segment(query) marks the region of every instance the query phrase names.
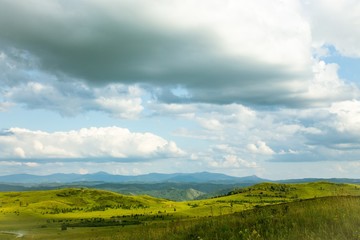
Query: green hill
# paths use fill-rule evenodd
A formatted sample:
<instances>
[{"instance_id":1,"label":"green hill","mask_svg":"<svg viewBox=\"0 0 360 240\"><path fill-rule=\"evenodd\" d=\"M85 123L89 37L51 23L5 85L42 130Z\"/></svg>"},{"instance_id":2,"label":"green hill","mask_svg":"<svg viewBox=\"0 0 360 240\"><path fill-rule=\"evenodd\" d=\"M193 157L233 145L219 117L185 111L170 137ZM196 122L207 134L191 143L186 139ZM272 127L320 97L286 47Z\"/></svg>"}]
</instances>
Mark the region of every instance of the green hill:
<instances>
[{"instance_id":1,"label":"green hill","mask_svg":"<svg viewBox=\"0 0 360 240\"><path fill-rule=\"evenodd\" d=\"M208 199L179 202L145 196L129 196L108 191L82 188L74 188L44 191L12 192L0 193L0 239L12 239L20 234L24 234L23 239L162 239L163 235L171 239L194 239L197 231L204 234L197 236L203 239L212 239L205 233L213 231L212 236L227 236L227 231L230 237L221 237L217 239L257 239L250 235L246 235L255 232L265 239L274 239L260 228L242 228L236 232L228 230L226 225L236 224L243 226L257 226L258 223L275 224L287 218L300 216L309 212L320 219L328 220L328 216L321 211L332 211L331 207L321 208L322 200L327 207L331 202L355 212L358 216L360 213L353 203L360 199L348 196L360 196L360 186L352 184L338 184L326 182L316 182L303 184L289 184L263 183L248 187L235 190L223 196ZM338 216L342 210L336 210L336 219L343 219L347 216ZM241 231L248 237L240 238L237 234ZM301 226L303 219L293 224ZM189 194L200 194L196 191L190 190ZM357 221L356 216L350 216L352 220ZM323 209L317 213L316 208ZM271 234L281 234L275 231ZM288 232L283 235L290 236Z\"/></svg>"},{"instance_id":2,"label":"green hill","mask_svg":"<svg viewBox=\"0 0 360 240\"><path fill-rule=\"evenodd\" d=\"M68 189L41 191L0 193L0 206L1 212L6 213L17 211L20 212L36 214L55 214L77 212L77 213L99 211L104 211L110 209L122 209L126 210L133 209L144 209L161 202L161 200L146 196L136 197L123 195L107 191L91 189L71 189Z\"/></svg>"},{"instance_id":3,"label":"green hill","mask_svg":"<svg viewBox=\"0 0 360 240\"><path fill-rule=\"evenodd\" d=\"M183 211L190 216L212 216L229 214L271 204L279 204L307 199L331 196L360 196L360 186L352 184L338 184L326 182L313 182L315 183L295 184L261 183L253 186L239 189L232 191L224 196L209 199L187 202L192 208Z\"/></svg>"},{"instance_id":4,"label":"green hill","mask_svg":"<svg viewBox=\"0 0 360 240\"><path fill-rule=\"evenodd\" d=\"M257 184L253 186L245 188L237 189L230 192L226 195L234 195L239 194L247 197L270 198L276 198L299 199L313 198L327 196L352 195L360 195L360 185L325 182L310 182L312 183L294 184L265 183Z\"/></svg>"}]
</instances>

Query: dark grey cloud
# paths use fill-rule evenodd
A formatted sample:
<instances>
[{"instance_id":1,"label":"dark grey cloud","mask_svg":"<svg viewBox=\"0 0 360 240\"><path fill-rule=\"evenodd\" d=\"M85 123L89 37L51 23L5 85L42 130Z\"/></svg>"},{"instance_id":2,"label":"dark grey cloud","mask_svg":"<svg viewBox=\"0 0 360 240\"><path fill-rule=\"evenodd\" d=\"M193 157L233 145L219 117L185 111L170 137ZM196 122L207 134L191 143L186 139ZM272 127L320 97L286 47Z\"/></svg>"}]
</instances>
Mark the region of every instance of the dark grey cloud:
<instances>
[{"instance_id":1,"label":"dark grey cloud","mask_svg":"<svg viewBox=\"0 0 360 240\"><path fill-rule=\"evenodd\" d=\"M360 142L359 133L353 132L341 132L331 128L327 128L324 132L323 134L309 135L307 137L307 143L308 145L317 146L326 146L327 148L342 151L348 151L359 150L360 148Z\"/></svg>"},{"instance_id":2,"label":"dark grey cloud","mask_svg":"<svg viewBox=\"0 0 360 240\"><path fill-rule=\"evenodd\" d=\"M5 52L13 48L27 51L38 60L39 68L57 75L81 79L92 85L98 86L116 82L124 84L144 83L151 86L165 88L158 96L160 100L168 102L183 100L163 93L179 84L188 89L191 95L189 101L219 103L227 103L244 101L257 104L290 104L294 94L304 91L301 82L309 76L308 68L298 71L289 70L283 65L266 63L255 57L232 55L223 51L216 32L204 27L189 29L170 28L171 24L163 24L153 21L141 6L141 1L137 4L121 1L117 5L110 1L103 4L113 3L116 8L115 15L92 1L26 1L16 1L0 0L0 44ZM296 88L290 86L292 82L296 84Z\"/></svg>"}]
</instances>

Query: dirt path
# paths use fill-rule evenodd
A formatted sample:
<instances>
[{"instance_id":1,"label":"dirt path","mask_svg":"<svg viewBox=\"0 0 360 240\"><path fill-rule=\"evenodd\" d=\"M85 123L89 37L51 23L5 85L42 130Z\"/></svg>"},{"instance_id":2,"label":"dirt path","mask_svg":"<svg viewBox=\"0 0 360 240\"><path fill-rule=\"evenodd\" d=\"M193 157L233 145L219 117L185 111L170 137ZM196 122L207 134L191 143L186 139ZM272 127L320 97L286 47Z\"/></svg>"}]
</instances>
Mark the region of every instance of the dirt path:
<instances>
[{"instance_id":1,"label":"dirt path","mask_svg":"<svg viewBox=\"0 0 360 240\"><path fill-rule=\"evenodd\" d=\"M13 235L17 238L21 238L25 235L23 233L19 232L5 231L0 231L0 235L2 232L2 234L6 234Z\"/></svg>"}]
</instances>

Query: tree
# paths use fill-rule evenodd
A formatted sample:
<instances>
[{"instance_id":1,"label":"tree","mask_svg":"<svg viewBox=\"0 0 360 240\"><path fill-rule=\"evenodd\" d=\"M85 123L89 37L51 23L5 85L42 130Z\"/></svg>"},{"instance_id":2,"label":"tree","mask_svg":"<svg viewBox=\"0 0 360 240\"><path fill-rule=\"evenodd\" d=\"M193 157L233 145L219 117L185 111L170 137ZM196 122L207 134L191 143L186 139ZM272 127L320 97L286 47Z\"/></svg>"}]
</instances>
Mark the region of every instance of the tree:
<instances>
[{"instance_id":1,"label":"tree","mask_svg":"<svg viewBox=\"0 0 360 240\"><path fill-rule=\"evenodd\" d=\"M67 230L67 226L64 222L61 226L61 230L63 231Z\"/></svg>"}]
</instances>

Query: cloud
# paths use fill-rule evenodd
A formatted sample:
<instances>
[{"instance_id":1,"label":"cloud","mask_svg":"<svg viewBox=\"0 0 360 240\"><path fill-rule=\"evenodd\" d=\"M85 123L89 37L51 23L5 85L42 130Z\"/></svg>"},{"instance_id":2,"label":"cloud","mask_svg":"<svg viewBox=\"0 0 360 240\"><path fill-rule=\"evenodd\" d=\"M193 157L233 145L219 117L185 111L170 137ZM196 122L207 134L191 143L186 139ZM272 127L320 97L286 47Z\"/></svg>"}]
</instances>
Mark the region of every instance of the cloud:
<instances>
[{"instance_id":1,"label":"cloud","mask_svg":"<svg viewBox=\"0 0 360 240\"><path fill-rule=\"evenodd\" d=\"M179 157L185 155L184 151L178 148L174 142L166 140L158 136L151 133L135 133L131 132L127 129L115 127L109 127L105 128L84 128L77 131L47 133L49 132L26 130L28 129L12 128L4 132L12 134L4 134L0 135L0 149L2 153L1 158L22 159L60 159L64 160L69 159L71 160L91 158L106 159L130 160L131 161L140 161L146 159Z\"/></svg>"},{"instance_id":2,"label":"cloud","mask_svg":"<svg viewBox=\"0 0 360 240\"><path fill-rule=\"evenodd\" d=\"M0 51L0 71L0 84L0 98L3 102L0 101L0 111L4 111L18 104L30 109L44 109L57 112L64 116L75 116L90 111L99 111L107 113L112 117L124 119L134 119L139 117L143 110L142 101L142 96L146 93L137 85L128 86L121 84L111 84L101 87L91 87L78 79L71 79L40 71L36 66L30 64L35 60L25 52L13 50L10 56Z\"/></svg>"},{"instance_id":3,"label":"cloud","mask_svg":"<svg viewBox=\"0 0 360 240\"><path fill-rule=\"evenodd\" d=\"M17 49L10 46L8 48L4 49L1 48L1 33L0 35L0 82L1 84L0 93L4 92L4 87L11 87L16 85L22 83L29 81L33 76L33 71L39 67L37 59L33 57L26 51Z\"/></svg>"},{"instance_id":4,"label":"cloud","mask_svg":"<svg viewBox=\"0 0 360 240\"><path fill-rule=\"evenodd\" d=\"M114 84L103 87L95 88L90 88L84 84L78 81L68 82L50 81L44 82L30 81L7 89L4 98L11 102L20 104L30 109L45 109L57 112L64 116L75 116L88 111L99 111L107 113L112 117L126 119L137 119L143 110L142 101L141 97L142 93L140 88L136 86L126 86L118 84ZM9 107L12 105L9 103L2 105Z\"/></svg>"},{"instance_id":5,"label":"cloud","mask_svg":"<svg viewBox=\"0 0 360 240\"><path fill-rule=\"evenodd\" d=\"M267 155L271 155L275 153L266 143L262 141L259 141L255 144L249 144L248 143L247 148L251 153Z\"/></svg>"},{"instance_id":6,"label":"cloud","mask_svg":"<svg viewBox=\"0 0 360 240\"><path fill-rule=\"evenodd\" d=\"M1 167L0 174L3 175L8 175L15 174L19 173L20 174L25 172L23 171L27 171L31 172L34 171L38 173L37 171L40 169L41 169L41 165L35 162L26 162L12 161L2 160L4 161L0 161L0 169ZM52 168L55 169L57 168Z\"/></svg>"},{"instance_id":7,"label":"cloud","mask_svg":"<svg viewBox=\"0 0 360 240\"><path fill-rule=\"evenodd\" d=\"M85 174L88 174L90 172L88 170L84 168L80 168L79 170L79 174L83 174L81 175Z\"/></svg>"},{"instance_id":8,"label":"cloud","mask_svg":"<svg viewBox=\"0 0 360 240\"><path fill-rule=\"evenodd\" d=\"M210 160L209 164L211 167L218 168L223 168L230 169L237 168L235 169L248 168L256 168L258 167L255 161L252 162L244 160L235 155L227 155L222 158L224 159L211 161Z\"/></svg>"},{"instance_id":9,"label":"cloud","mask_svg":"<svg viewBox=\"0 0 360 240\"><path fill-rule=\"evenodd\" d=\"M338 72L346 63L344 56L356 59L360 56L360 31L356 25L360 4L352 0L334 1L276 0L272 1L170 0L166 1L122 0L36 1L0 0L0 114L8 117L7 129L11 126L11 118L22 113L19 106L29 109L42 109L58 112L61 116L72 117L95 111L98 120L105 114L130 126L142 129L149 127L156 133L172 134L177 143L182 143L183 151L174 143L154 134L134 133L122 128L91 128L66 132L44 132L15 128L0 133L0 156L23 163L39 159L55 158L62 163L68 161L69 165L90 158L99 165L91 168L78 164L75 169L87 169L91 172L104 162L120 161L119 165L149 159L175 157L184 158L186 151L198 169L221 169L228 172L246 168L261 169L273 161L289 162L352 161L358 159L360 142L359 100L360 96L359 85ZM151 167L145 169L165 169L166 158ZM337 52L329 58L324 58L329 51ZM187 162L180 166L187 171ZM7 111L13 107L17 111ZM136 123L128 120L137 119Z\"/></svg>"},{"instance_id":10,"label":"cloud","mask_svg":"<svg viewBox=\"0 0 360 240\"><path fill-rule=\"evenodd\" d=\"M283 148L278 155L273 155L271 160L278 161L300 162L313 161L338 161L342 162L351 161L357 161L360 153L359 149L360 145L359 112L359 100L349 100L347 101L334 102L331 106L324 108L297 110L289 114L289 110L285 110L286 114L290 118L297 122L298 128L293 134L287 137L287 142L284 142L282 146ZM278 113L278 119L284 119L284 115Z\"/></svg>"},{"instance_id":11,"label":"cloud","mask_svg":"<svg viewBox=\"0 0 360 240\"><path fill-rule=\"evenodd\" d=\"M331 13L342 14L324 1L313 3L298 0L269 2L259 0L253 1L188 1L172 0L163 2L115 0L66 2L57 0L40 2L31 0L24 3L18 0L1 0L0 14L0 81L11 88L9 94L32 109L36 106L57 111L64 115L70 116L77 112L92 110L104 111L117 118L137 118L143 109L142 102L144 95L131 93L131 88L140 88L157 100L166 103L202 103L225 104L237 103L254 106L273 105L291 107L328 106L330 101L343 101L351 97L359 97L359 91L356 86L340 79L337 74L338 64L326 64L313 56L313 49L323 49L324 45L335 42L333 29L321 31L328 22L316 19L333 19ZM48 96L43 95L32 105L25 99L11 95L13 90L29 87L30 82L45 86ZM105 95L114 86L128 87L129 94L110 94L110 98ZM344 1L333 5L341 9L348 9L350 20L356 15L357 8L351 9ZM345 27L348 21L340 21L336 26L348 35L352 33L352 28ZM48 105L40 104L41 97L50 100ZM356 54L355 50L348 49L341 52ZM346 47L358 45L345 42ZM65 99L71 99L71 103L64 104ZM93 102L89 106L89 97ZM22 16L21 22L17 16Z\"/></svg>"},{"instance_id":12,"label":"cloud","mask_svg":"<svg viewBox=\"0 0 360 240\"><path fill-rule=\"evenodd\" d=\"M360 133L359 124L360 114L358 110L359 106L359 101L354 99L345 101L335 102L326 108L304 110L303 112L307 112L305 115L299 114L298 118L305 125L312 125L302 131L304 135L307 139L307 143L311 145L323 145L331 148L335 147L340 149L340 145L344 147L343 149L350 148L350 146L358 144ZM295 117L292 113L290 116Z\"/></svg>"},{"instance_id":13,"label":"cloud","mask_svg":"<svg viewBox=\"0 0 360 240\"><path fill-rule=\"evenodd\" d=\"M195 162L200 163L203 167L213 169L226 169L230 171L248 169L254 169L259 168L259 164L254 160L245 160L240 156L241 154L238 149L232 146L225 144L220 144L218 145L212 146L204 152L198 152L191 155L191 160Z\"/></svg>"},{"instance_id":14,"label":"cloud","mask_svg":"<svg viewBox=\"0 0 360 240\"><path fill-rule=\"evenodd\" d=\"M0 102L0 112L4 112L5 111L11 107L13 106L13 104L8 102Z\"/></svg>"},{"instance_id":15,"label":"cloud","mask_svg":"<svg viewBox=\"0 0 360 240\"><path fill-rule=\"evenodd\" d=\"M296 1L288 1L277 4L264 1L233 1L221 2L216 0L206 1L183 1L173 0L159 3L150 1L80 1L74 2L54 1L40 2L31 0L26 2L2 0L0 14L0 45L10 57L9 49L25 50L28 55L26 59L37 59L36 67L42 71L69 78L81 79L92 85L103 86L110 83L133 84L142 84L161 88L157 98L165 102L174 101L166 93L179 85L188 90L191 102L229 103L242 101L260 104L276 104L290 102L294 94L300 93L306 90L306 81L311 75L311 38L310 27L301 14L301 5ZM107 107L113 104L106 102ZM20 22L17 16L22 16ZM268 83L274 87L268 88Z\"/></svg>"},{"instance_id":16,"label":"cloud","mask_svg":"<svg viewBox=\"0 0 360 240\"><path fill-rule=\"evenodd\" d=\"M167 108L164 104L152 109L160 111L162 115L171 113L179 118L197 125L183 126L173 132L178 137L192 139L193 142L207 142L209 146L190 151L193 160L201 160L210 163L231 155L241 159L256 163L259 167L267 161L285 162L352 161L358 159L360 142L359 101L353 100L335 102L329 106L320 106L307 109L300 108L288 109L290 108L264 109L252 108L237 104L227 105L196 104L178 105L171 104Z\"/></svg>"},{"instance_id":17,"label":"cloud","mask_svg":"<svg viewBox=\"0 0 360 240\"><path fill-rule=\"evenodd\" d=\"M357 135L355 136L360 136L360 101L356 100L351 100L353 101L349 101L337 102L333 103L329 110L329 112L335 116L336 121L333 122L334 126L335 129L339 132L344 132L350 134Z\"/></svg>"},{"instance_id":18,"label":"cloud","mask_svg":"<svg viewBox=\"0 0 360 240\"><path fill-rule=\"evenodd\" d=\"M201 125L205 128L209 130L214 130L212 131L220 130L224 127L223 126L221 122L219 120L215 119L208 119L198 118L197 120L200 124Z\"/></svg>"},{"instance_id":19,"label":"cloud","mask_svg":"<svg viewBox=\"0 0 360 240\"><path fill-rule=\"evenodd\" d=\"M0 166L11 167L19 167L23 166L31 168L34 168L40 166L38 163L34 162L24 162L8 161L0 161Z\"/></svg>"},{"instance_id":20,"label":"cloud","mask_svg":"<svg viewBox=\"0 0 360 240\"><path fill-rule=\"evenodd\" d=\"M360 96L360 92L358 86L353 83L347 82L338 76L339 65L335 63L331 63L327 64L321 60L315 60L313 67L314 77L310 82L308 87L308 91L299 96L299 103L308 101L310 106L314 107L319 106L329 106L333 102L356 98Z\"/></svg>"},{"instance_id":21,"label":"cloud","mask_svg":"<svg viewBox=\"0 0 360 240\"><path fill-rule=\"evenodd\" d=\"M143 92L141 88L137 86L126 86L118 84L112 84L102 88L95 89L95 96L93 100L93 109L106 112L116 118L129 119L133 119L138 118L144 109L142 105L142 98Z\"/></svg>"},{"instance_id":22,"label":"cloud","mask_svg":"<svg viewBox=\"0 0 360 240\"><path fill-rule=\"evenodd\" d=\"M360 57L360 30L358 26L358 18L360 14L360 2L353 0L344 0L340 1L334 0L320 0L316 1L303 1L304 7L307 11L312 28L313 44L315 48L320 48L324 45L333 45L342 55L350 57Z\"/></svg>"}]
</instances>

